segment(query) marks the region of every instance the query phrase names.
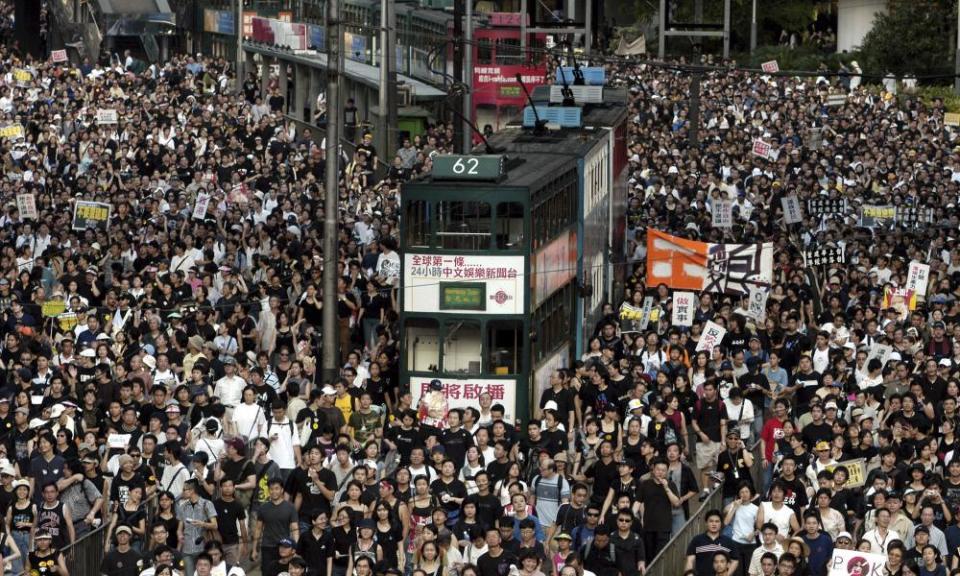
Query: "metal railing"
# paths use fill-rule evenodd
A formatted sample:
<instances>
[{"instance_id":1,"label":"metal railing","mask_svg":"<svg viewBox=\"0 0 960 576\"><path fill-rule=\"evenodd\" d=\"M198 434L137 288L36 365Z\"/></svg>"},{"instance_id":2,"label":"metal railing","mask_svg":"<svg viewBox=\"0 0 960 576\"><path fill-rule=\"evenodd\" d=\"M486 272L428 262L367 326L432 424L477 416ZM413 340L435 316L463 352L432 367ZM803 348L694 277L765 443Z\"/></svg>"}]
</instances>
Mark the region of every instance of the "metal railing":
<instances>
[{"instance_id":1,"label":"metal railing","mask_svg":"<svg viewBox=\"0 0 960 576\"><path fill-rule=\"evenodd\" d=\"M62 551L64 555L69 575L95 575L101 573L101 565L105 552L108 525L102 523L99 527L77 539L74 543L65 547Z\"/></svg>"},{"instance_id":2,"label":"metal railing","mask_svg":"<svg viewBox=\"0 0 960 576\"><path fill-rule=\"evenodd\" d=\"M707 511L715 509L722 511L723 498L722 493L722 485L717 485L699 507L690 517L681 529L655 557L647 567L646 576L678 576L684 573L686 561L686 551L689 544L696 535L706 532L705 519ZM763 475L761 446L757 441L750 450L755 459L750 471L753 482L757 490L762 490Z\"/></svg>"}]
</instances>

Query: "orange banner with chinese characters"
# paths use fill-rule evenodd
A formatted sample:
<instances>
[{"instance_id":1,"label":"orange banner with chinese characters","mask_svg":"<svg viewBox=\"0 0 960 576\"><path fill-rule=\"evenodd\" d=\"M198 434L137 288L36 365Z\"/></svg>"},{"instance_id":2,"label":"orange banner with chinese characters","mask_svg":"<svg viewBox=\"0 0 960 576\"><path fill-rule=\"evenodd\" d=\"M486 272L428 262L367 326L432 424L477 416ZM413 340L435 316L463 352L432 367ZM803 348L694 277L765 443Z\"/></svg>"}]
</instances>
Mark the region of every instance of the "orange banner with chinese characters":
<instances>
[{"instance_id":1,"label":"orange banner with chinese characters","mask_svg":"<svg viewBox=\"0 0 960 576\"><path fill-rule=\"evenodd\" d=\"M647 235L647 286L652 287L662 284L674 289L699 291L703 289L708 270L708 258L709 244L685 239L648 228Z\"/></svg>"}]
</instances>

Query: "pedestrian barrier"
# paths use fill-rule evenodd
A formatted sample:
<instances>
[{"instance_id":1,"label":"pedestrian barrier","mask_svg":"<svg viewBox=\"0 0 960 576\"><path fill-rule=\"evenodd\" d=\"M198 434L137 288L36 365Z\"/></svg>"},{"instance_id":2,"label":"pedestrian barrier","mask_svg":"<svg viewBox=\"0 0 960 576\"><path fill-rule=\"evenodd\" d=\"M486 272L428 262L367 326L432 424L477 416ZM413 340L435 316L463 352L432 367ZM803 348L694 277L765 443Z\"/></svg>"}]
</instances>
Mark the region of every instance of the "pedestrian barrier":
<instances>
[{"instance_id":1,"label":"pedestrian barrier","mask_svg":"<svg viewBox=\"0 0 960 576\"><path fill-rule=\"evenodd\" d=\"M647 567L646 576L681 576L685 569L687 547L692 539L697 535L705 532L705 517L707 512L714 509L722 510L722 486L717 485L709 494L680 530L655 557ZM751 467L751 476L755 487L762 489L763 472L762 465L762 455L759 441L750 449L755 461Z\"/></svg>"},{"instance_id":2,"label":"pedestrian barrier","mask_svg":"<svg viewBox=\"0 0 960 576\"><path fill-rule=\"evenodd\" d=\"M74 543L65 547L62 551L64 555L69 575L74 576L80 576L100 574L101 564L104 557L108 526L102 523L99 527L77 539Z\"/></svg>"}]
</instances>

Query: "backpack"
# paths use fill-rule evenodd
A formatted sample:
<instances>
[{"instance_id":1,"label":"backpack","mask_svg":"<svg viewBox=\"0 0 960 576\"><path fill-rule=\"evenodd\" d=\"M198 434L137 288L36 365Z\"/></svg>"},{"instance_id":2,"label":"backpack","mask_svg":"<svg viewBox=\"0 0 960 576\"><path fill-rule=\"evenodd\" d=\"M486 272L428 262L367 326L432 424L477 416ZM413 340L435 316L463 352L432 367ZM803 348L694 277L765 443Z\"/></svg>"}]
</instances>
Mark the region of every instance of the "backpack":
<instances>
[{"instance_id":1,"label":"backpack","mask_svg":"<svg viewBox=\"0 0 960 576\"><path fill-rule=\"evenodd\" d=\"M588 559L589 555L592 551L593 538L586 545L582 556L582 560L585 561ZM607 546L610 551L610 560L612 564L616 564L616 546L611 544Z\"/></svg>"},{"instance_id":2,"label":"backpack","mask_svg":"<svg viewBox=\"0 0 960 576\"><path fill-rule=\"evenodd\" d=\"M556 500L558 505L562 503L561 499L563 484L565 482L565 478L559 474L557 475L556 494ZM533 478L532 485L532 493L535 497L537 493L537 488L542 478L542 475L538 475Z\"/></svg>"},{"instance_id":3,"label":"backpack","mask_svg":"<svg viewBox=\"0 0 960 576\"><path fill-rule=\"evenodd\" d=\"M266 437L269 438L270 436L270 430L271 426L275 423L273 418L271 417L267 423L266 432ZM287 424L292 438L294 434L294 425L292 421L288 418Z\"/></svg>"}]
</instances>

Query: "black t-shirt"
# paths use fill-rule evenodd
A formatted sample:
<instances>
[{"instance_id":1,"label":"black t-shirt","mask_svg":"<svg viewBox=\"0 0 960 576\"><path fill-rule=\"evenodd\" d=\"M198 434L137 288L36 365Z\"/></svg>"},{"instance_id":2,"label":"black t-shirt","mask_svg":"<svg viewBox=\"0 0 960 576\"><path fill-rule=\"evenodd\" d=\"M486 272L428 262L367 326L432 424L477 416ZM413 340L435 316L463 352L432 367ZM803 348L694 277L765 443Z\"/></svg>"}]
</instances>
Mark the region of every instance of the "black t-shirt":
<instances>
[{"instance_id":1,"label":"black t-shirt","mask_svg":"<svg viewBox=\"0 0 960 576\"><path fill-rule=\"evenodd\" d=\"M406 466L409 464L410 454L413 449L421 444L420 433L417 428L412 428L406 430L399 426L395 426L388 429L386 437L396 444L398 452L400 456L400 466Z\"/></svg>"},{"instance_id":2,"label":"black t-shirt","mask_svg":"<svg viewBox=\"0 0 960 576\"><path fill-rule=\"evenodd\" d=\"M591 468L586 471L586 476L593 479L593 484L594 490L590 501L595 504L601 504L605 498L610 488L619 476L618 469L618 464L614 459L608 464L604 464L602 460L597 460Z\"/></svg>"},{"instance_id":3,"label":"black t-shirt","mask_svg":"<svg viewBox=\"0 0 960 576\"><path fill-rule=\"evenodd\" d=\"M494 557L488 552L482 555L477 561L477 565L481 576L506 576L509 574L511 565L515 565L519 566L519 561L516 555L506 550L502 550L500 556Z\"/></svg>"},{"instance_id":4,"label":"black t-shirt","mask_svg":"<svg viewBox=\"0 0 960 576\"><path fill-rule=\"evenodd\" d=\"M300 520L308 522L312 513L320 511L330 512L329 503L317 484L311 479L307 470L297 466L288 478L286 490L291 496L292 502L298 494L301 498L299 513ZM333 486L325 482L327 488L336 491L335 477L332 472L328 470L333 478ZM323 481L318 473L318 480Z\"/></svg>"},{"instance_id":5,"label":"black t-shirt","mask_svg":"<svg viewBox=\"0 0 960 576\"><path fill-rule=\"evenodd\" d=\"M808 449L813 450L817 442L821 440L830 441L833 436L832 427L824 421L819 424L811 423L804 426L801 435Z\"/></svg>"},{"instance_id":6,"label":"black t-shirt","mask_svg":"<svg viewBox=\"0 0 960 576\"><path fill-rule=\"evenodd\" d=\"M570 389L562 388L559 392L555 392L552 387L546 389L543 393L540 400L540 408L543 409L548 401L552 401L556 402L558 415L562 419L574 409L574 397L573 393Z\"/></svg>"},{"instance_id":7,"label":"black t-shirt","mask_svg":"<svg viewBox=\"0 0 960 576\"><path fill-rule=\"evenodd\" d=\"M114 548L104 556L101 563L100 572L107 576L138 576L143 567L142 559L139 553L132 548L122 553Z\"/></svg>"},{"instance_id":8,"label":"black t-shirt","mask_svg":"<svg viewBox=\"0 0 960 576\"><path fill-rule=\"evenodd\" d=\"M440 443L444 446L447 457L452 461L457 469L461 468L464 462L467 449L472 443L472 438L469 432L461 428L457 431L447 430L443 431L440 438Z\"/></svg>"},{"instance_id":9,"label":"black t-shirt","mask_svg":"<svg viewBox=\"0 0 960 576\"><path fill-rule=\"evenodd\" d=\"M666 492L665 487L656 483L650 478L641 483L639 491L639 500L644 503L643 523L646 531L670 532L672 525L672 505ZM670 488L675 495L679 492L677 488L671 481Z\"/></svg>"},{"instance_id":10,"label":"black t-shirt","mask_svg":"<svg viewBox=\"0 0 960 576\"><path fill-rule=\"evenodd\" d=\"M237 521L244 521L246 517L246 513L241 505L238 501L234 500L227 502L222 499L217 499L213 502L217 513L218 532L221 534L223 545L230 545L239 543L240 536Z\"/></svg>"},{"instance_id":11,"label":"black t-shirt","mask_svg":"<svg viewBox=\"0 0 960 576\"><path fill-rule=\"evenodd\" d=\"M796 393L797 402L798 406L808 406L812 397L815 395L820 386L821 380L821 375L817 372L812 370L808 373L797 372L791 386L800 386Z\"/></svg>"},{"instance_id":12,"label":"black t-shirt","mask_svg":"<svg viewBox=\"0 0 960 576\"><path fill-rule=\"evenodd\" d=\"M443 496L448 495L454 498L465 498L467 495L466 486L459 480L454 478L451 482L446 483L441 479L437 478L430 486L430 490L440 501L448 513L459 510L460 504L452 500L443 503Z\"/></svg>"}]
</instances>

